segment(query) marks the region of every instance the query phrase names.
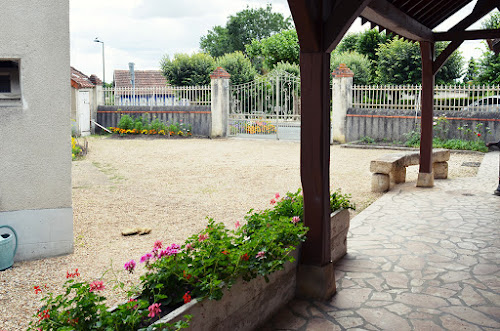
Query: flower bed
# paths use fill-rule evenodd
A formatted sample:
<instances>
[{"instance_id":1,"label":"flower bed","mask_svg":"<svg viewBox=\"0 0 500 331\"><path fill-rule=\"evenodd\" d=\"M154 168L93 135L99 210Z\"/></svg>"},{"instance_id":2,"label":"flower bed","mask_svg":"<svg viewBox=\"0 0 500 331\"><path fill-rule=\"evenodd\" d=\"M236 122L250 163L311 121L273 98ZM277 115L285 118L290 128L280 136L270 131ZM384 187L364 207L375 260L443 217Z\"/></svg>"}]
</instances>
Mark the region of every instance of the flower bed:
<instances>
[{"instance_id":1,"label":"flower bed","mask_svg":"<svg viewBox=\"0 0 500 331\"><path fill-rule=\"evenodd\" d=\"M183 123L166 123L156 119L152 121L145 117L141 117L133 118L128 115L122 115L118 124L118 127L110 127L108 128L113 134L117 134L121 136L130 135L132 136L137 135L162 136L173 137L171 136L186 137L192 136L191 129L191 125L187 125Z\"/></svg>"},{"instance_id":2,"label":"flower bed","mask_svg":"<svg viewBox=\"0 0 500 331\"><path fill-rule=\"evenodd\" d=\"M276 127L268 121L261 120L257 121L249 121L241 120L234 123L230 125L230 133L233 134L243 133L248 134L276 134L277 132Z\"/></svg>"},{"instance_id":3,"label":"flower bed","mask_svg":"<svg viewBox=\"0 0 500 331\"><path fill-rule=\"evenodd\" d=\"M77 270L67 273L64 295L55 296L49 292L42 298L42 308L34 315L35 319L30 325L30 329L53 330L85 330L89 329L104 330L116 329L123 330L152 330L156 329L177 330L188 327L191 315L180 319L179 314L193 313L193 325L211 325L219 327L232 325L253 325L251 315L235 309L235 298L243 289L249 296L240 303L262 318L265 311L271 313L294 295L295 273L293 251L304 240L307 229L302 223L303 198L299 190L282 198L277 194L271 201L273 208L258 212L250 210L246 217L246 224L235 223L235 229L230 230L210 218L205 229L187 239L183 245L171 244L166 246L160 241L155 242L151 251L141 257L139 263L144 263L148 271L141 277L141 284L128 290L129 301L109 310L105 303L106 298L98 293L108 285L101 280L95 280L91 283L75 281L80 276ZM334 194L330 204L352 207L347 200ZM127 272L133 273L138 262L131 260L123 266ZM174 314L176 318L158 319L180 307ZM35 293L47 291L44 287L34 286ZM221 300L225 296L225 300L212 304L207 299ZM213 311L208 315L199 311L200 307L205 307L204 312ZM239 288L235 291L230 290L234 283ZM227 307L232 307L231 314L226 311ZM118 283L119 287L124 288L124 284ZM195 298L197 303L190 303ZM188 307L196 307L188 311Z\"/></svg>"}]
</instances>

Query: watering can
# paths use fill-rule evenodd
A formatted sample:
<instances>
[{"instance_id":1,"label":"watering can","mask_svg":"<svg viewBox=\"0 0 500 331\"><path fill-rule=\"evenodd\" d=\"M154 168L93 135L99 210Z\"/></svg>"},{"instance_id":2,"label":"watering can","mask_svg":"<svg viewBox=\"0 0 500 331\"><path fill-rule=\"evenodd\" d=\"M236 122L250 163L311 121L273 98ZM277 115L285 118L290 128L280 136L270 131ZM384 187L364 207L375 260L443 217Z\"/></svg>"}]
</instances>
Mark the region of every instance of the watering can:
<instances>
[{"instance_id":1,"label":"watering can","mask_svg":"<svg viewBox=\"0 0 500 331\"><path fill-rule=\"evenodd\" d=\"M18 244L18 239L16 231L11 227L7 225L1 225L0 228L7 228L11 230L15 238L15 243L13 237L10 233L0 233L0 271L10 268L13 264L14 257L16 253Z\"/></svg>"}]
</instances>

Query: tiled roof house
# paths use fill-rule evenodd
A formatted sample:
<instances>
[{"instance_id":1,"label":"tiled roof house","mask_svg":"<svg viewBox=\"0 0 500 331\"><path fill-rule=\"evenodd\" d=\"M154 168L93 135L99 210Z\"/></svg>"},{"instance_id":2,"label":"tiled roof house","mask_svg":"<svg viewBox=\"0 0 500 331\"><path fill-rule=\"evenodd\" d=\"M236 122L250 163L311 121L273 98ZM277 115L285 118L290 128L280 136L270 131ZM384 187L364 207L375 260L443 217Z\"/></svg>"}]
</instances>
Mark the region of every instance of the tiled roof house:
<instances>
[{"instance_id":1,"label":"tiled roof house","mask_svg":"<svg viewBox=\"0 0 500 331\"><path fill-rule=\"evenodd\" d=\"M170 84L168 84L166 79L163 75L161 71L157 70L135 70L135 88L156 87L165 87ZM131 79L129 70L114 70L114 83L116 88L125 87L132 88Z\"/></svg>"},{"instance_id":2,"label":"tiled roof house","mask_svg":"<svg viewBox=\"0 0 500 331\"><path fill-rule=\"evenodd\" d=\"M92 74L90 78L78 70L73 67L71 67L71 86L77 89L86 88L93 88L97 85L102 85L102 81L96 76Z\"/></svg>"}]
</instances>

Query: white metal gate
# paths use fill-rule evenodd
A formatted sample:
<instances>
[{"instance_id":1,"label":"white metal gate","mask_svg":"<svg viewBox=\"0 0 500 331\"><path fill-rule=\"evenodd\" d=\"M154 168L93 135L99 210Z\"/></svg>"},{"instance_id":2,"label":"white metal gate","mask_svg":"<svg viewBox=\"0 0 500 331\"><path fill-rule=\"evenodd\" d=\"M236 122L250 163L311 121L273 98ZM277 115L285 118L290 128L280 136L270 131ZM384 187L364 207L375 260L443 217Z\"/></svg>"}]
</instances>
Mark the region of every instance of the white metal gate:
<instances>
[{"instance_id":1,"label":"white metal gate","mask_svg":"<svg viewBox=\"0 0 500 331\"><path fill-rule=\"evenodd\" d=\"M248 83L231 86L231 101L229 119L229 135L236 136L240 136L295 140L300 140L300 78L286 72L274 72Z\"/></svg>"}]
</instances>

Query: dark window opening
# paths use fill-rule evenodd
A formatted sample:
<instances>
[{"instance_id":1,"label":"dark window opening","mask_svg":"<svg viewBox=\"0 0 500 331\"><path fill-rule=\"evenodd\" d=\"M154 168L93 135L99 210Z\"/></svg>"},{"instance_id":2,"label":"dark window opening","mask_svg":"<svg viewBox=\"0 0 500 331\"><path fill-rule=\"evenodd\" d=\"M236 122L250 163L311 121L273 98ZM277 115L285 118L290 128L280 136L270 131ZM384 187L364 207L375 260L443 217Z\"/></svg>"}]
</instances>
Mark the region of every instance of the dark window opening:
<instances>
[{"instance_id":1,"label":"dark window opening","mask_svg":"<svg viewBox=\"0 0 500 331\"><path fill-rule=\"evenodd\" d=\"M11 86L10 75L0 75L0 93L11 93Z\"/></svg>"}]
</instances>

